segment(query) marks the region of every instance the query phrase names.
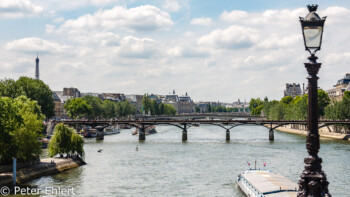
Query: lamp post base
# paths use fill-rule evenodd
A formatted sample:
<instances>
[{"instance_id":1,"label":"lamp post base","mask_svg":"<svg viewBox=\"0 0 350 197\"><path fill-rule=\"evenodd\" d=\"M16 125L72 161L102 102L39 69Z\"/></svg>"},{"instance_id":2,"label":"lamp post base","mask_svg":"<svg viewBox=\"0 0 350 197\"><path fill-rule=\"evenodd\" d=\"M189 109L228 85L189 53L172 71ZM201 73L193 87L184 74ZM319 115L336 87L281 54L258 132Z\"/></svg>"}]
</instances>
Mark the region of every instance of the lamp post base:
<instances>
[{"instance_id":1,"label":"lamp post base","mask_svg":"<svg viewBox=\"0 0 350 197\"><path fill-rule=\"evenodd\" d=\"M327 180L326 175L322 170L321 172L321 167L322 159L317 157L310 156L306 158L305 159L305 170L301 173L301 178L298 183L299 184L298 197L331 197L331 196L328 191L328 187L329 183Z\"/></svg>"}]
</instances>

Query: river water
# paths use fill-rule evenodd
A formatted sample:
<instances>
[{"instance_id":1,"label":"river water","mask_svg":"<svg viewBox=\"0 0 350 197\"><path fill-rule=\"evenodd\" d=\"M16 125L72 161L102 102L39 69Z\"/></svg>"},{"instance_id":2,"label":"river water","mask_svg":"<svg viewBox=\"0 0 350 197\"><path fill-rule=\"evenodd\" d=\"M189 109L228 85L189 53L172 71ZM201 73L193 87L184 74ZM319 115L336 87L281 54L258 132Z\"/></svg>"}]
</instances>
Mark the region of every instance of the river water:
<instances>
[{"instance_id":1,"label":"river water","mask_svg":"<svg viewBox=\"0 0 350 197\"><path fill-rule=\"evenodd\" d=\"M188 129L188 141L184 143L181 140L181 130L172 126L157 126L158 133L154 135L148 135L144 143L138 143L138 136L131 136L131 130L122 130L120 134L107 136L100 143L93 139L86 140L84 147L87 165L51 176L48 176L29 182L29 186L38 188L53 187L73 187L76 196L235 196L239 197L244 196L237 185L237 174L249 168L247 162L253 164L256 158L258 168L263 168L262 162L266 161L268 169L281 173L292 181L297 182L304 166L303 160L307 155L305 144L305 137L275 131L275 142L268 141L268 129L260 126L240 126L231 130L231 141L227 143L225 139L225 130L215 126L201 126ZM349 162L350 150L350 143L336 140L321 139L320 156L323 160L323 169L327 175L330 193L334 196L350 196L350 166ZM137 145L139 150L135 151ZM100 154L99 149L103 150Z\"/></svg>"}]
</instances>

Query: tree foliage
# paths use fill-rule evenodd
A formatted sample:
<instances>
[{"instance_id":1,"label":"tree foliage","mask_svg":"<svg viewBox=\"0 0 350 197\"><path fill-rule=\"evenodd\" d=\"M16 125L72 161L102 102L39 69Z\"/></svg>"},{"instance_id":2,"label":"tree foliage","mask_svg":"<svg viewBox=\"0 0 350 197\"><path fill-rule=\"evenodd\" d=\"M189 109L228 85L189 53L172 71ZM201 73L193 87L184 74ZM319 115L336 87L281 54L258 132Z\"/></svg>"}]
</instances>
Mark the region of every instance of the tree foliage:
<instances>
[{"instance_id":1,"label":"tree foliage","mask_svg":"<svg viewBox=\"0 0 350 197\"><path fill-rule=\"evenodd\" d=\"M31 100L24 96L19 96L18 98L12 99L8 97L0 97L0 163L5 164L11 163L13 157L17 158L17 160L23 162L32 161L39 158L39 154L41 153L41 144L39 140L43 127L44 116L45 115L41 114L40 107L36 101Z\"/></svg>"},{"instance_id":2,"label":"tree foliage","mask_svg":"<svg viewBox=\"0 0 350 197\"><path fill-rule=\"evenodd\" d=\"M165 103L159 103L155 100L150 99L148 93L144 94L142 101L142 107L144 112L146 113L150 112L151 115L175 115L177 111L175 107L173 105Z\"/></svg>"},{"instance_id":3,"label":"tree foliage","mask_svg":"<svg viewBox=\"0 0 350 197\"><path fill-rule=\"evenodd\" d=\"M128 101L119 102L115 102L110 100L106 100L102 101L100 98L96 97L88 96L83 96L85 97L69 99L64 106L66 110L69 117L74 118L80 118L84 117L90 119L103 118L124 117L135 114L135 107Z\"/></svg>"},{"instance_id":4,"label":"tree foliage","mask_svg":"<svg viewBox=\"0 0 350 197\"><path fill-rule=\"evenodd\" d=\"M336 120L341 120L350 119L350 91L345 91L344 94L342 101L335 101L328 105L325 110L325 114L326 118Z\"/></svg>"},{"instance_id":5,"label":"tree foliage","mask_svg":"<svg viewBox=\"0 0 350 197\"><path fill-rule=\"evenodd\" d=\"M283 98L279 101L265 102L264 107L264 111L267 118L274 120L303 120L307 119L308 101L308 95L306 94L301 97L302 96L297 96L293 99L292 97L288 96L287 96ZM325 109L329 103L331 101L330 100L327 93L326 92L322 90L318 90L318 105L319 117L323 117L325 113L324 114Z\"/></svg>"},{"instance_id":6,"label":"tree foliage","mask_svg":"<svg viewBox=\"0 0 350 197\"><path fill-rule=\"evenodd\" d=\"M319 117L323 117L325 114L325 110L326 106L330 104L330 99L327 93L323 90L320 90L319 88L318 93L318 105L319 113Z\"/></svg>"},{"instance_id":7,"label":"tree foliage","mask_svg":"<svg viewBox=\"0 0 350 197\"><path fill-rule=\"evenodd\" d=\"M21 95L25 96L32 100L36 100L41 108L42 113L48 118L53 117L54 113L54 102L52 96L52 92L48 85L47 85L42 81L38 79L34 79L26 77L20 77L17 81L10 79L0 80L0 96L4 96L12 98L15 98Z\"/></svg>"},{"instance_id":8,"label":"tree foliage","mask_svg":"<svg viewBox=\"0 0 350 197\"><path fill-rule=\"evenodd\" d=\"M64 106L65 110L67 111L67 115L72 118L76 118L87 117L91 116L92 112L93 109L92 109L91 105L88 104L87 101L81 98L68 99Z\"/></svg>"},{"instance_id":9,"label":"tree foliage","mask_svg":"<svg viewBox=\"0 0 350 197\"><path fill-rule=\"evenodd\" d=\"M62 123L55 125L54 133L49 143L49 156L52 157L58 154L62 156L66 153L68 157L69 156L76 154L80 156L83 156L84 152L83 150L83 146L84 142L83 137L78 134L77 134L76 130L67 126Z\"/></svg>"},{"instance_id":10,"label":"tree foliage","mask_svg":"<svg viewBox=\"0 0 350 197\"><path fill-rule=\"evenodd\" d=\"M260 98L253 99L255 98L252 98L249 103L249 108L251 112L252 115L260 115L263 109L264 104L264 100L263 102Z\"/></svg>"},{"instance_id":11,"label":"tree foliage","mask_svg":"<svg viewBox=\"0 0 350 197\"><path fill-rule=\"evenodd\" d=\"M142 101L142 106L143 112L147 113L146 114L151 111L152 101L149 97L148 93L147 93L145 94L144 95Z\"/></svg>"},{"instance_id":12,"label":"tree foliage","mask_svg":"<svg viewBox=\"0 0 350 197\"><path fill-rule=\"evenodd\" d=\"M102 117L103 113L102 104L103 106L103 101L99 97L89 96L91 95L87 95L81 98L86 101L89 106L91 106L91 109L90 113L87 114L88 118L98 118Z\"/></svg>"}]
</instances>

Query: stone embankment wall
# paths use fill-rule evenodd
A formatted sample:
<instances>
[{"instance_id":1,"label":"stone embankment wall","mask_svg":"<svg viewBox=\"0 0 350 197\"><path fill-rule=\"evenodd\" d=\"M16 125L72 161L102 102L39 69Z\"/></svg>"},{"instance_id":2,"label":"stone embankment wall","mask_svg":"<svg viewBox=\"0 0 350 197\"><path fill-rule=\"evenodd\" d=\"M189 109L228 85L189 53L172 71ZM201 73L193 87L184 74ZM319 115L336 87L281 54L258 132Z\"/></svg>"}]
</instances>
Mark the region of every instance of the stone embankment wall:
<instances>
[{"instance_id":1,"label":"stone embankment wall","mask_svg":"<svg viewBox=\"0 0 350 197\"><path fill-rule=\"evenodd\" d=\"M49 175L70 169L86 164L82 159L78 158L71 158L67 159L61 158L48 158L46 159L41 159L40 163L24 168L17 170L16 181L18 183L23 183L30 180ZM13 179L12 168L11 171L12 172L0 173L0 187L5 186L12 185L13 181Z\"/></svg>"},{"instance_id":2,"label":"stone embankment wall","mask_svg":"<svg viewBox=\"0 0 350 197\"><path fill-rule=\"evenodd\" d=\"M343 140L349 140L350 142L350 134L346 134L349 133L343 127L327 126L326 127L320 128L319 131L320 136L323 137L336 139ZM296 134L307 135L307 130L306 125L286 125L276 128L276 130L284 132L292 133ZM265 126L269 128L269 125L267 125ZM273 125L273 127L275 126L277 125Z\"/></svg>"},{"instance_id":3,"label":"stone embankment wall","mask_svg":"<svg viewBox=\"0 0 350 197\"><path fill-rule=\"evenodd\" d=\"M40 163L40 159L36 160L38 161L34 161L25 163L17 163L17 170L20 169L32 166ZM0 173L4 173L9 172L13 170L13 166L11 165L8 165L4 166L0 166Z\"/></svg>"}]
</instances>

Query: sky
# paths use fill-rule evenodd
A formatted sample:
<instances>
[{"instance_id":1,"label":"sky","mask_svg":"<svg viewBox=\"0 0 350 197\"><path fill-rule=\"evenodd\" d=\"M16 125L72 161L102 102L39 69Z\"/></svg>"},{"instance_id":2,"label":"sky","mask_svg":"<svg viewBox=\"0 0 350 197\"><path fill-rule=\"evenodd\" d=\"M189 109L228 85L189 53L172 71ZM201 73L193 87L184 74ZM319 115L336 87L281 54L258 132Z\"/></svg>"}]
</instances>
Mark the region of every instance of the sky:
<instances>
[{"instance_id":1,"label":"sky","mask_svg":"<svg viewBox=\"0 0 350 197\"><path fill-rule=\"evenodd\" d=\"M322 64L319 74L319 87L325 90L329 89L350 70L350 1L336 0L303 1L295 0L171 0L0 0L0 71L0 79L10 78L16 79L22 76L35 77L35 59L38 52L40 61L40 79L49 85L52 90L58 91L66 87L74 87L84 92L138 94L151 93L166 95L175 90L178 95L183 95L187 92L194 101L209 101L232 102L238 99L248 101L252 98L282 99L286 83L307 84L307 73L303 63L307 62L308 53L304 48L299 17L305 17L308 12L306 4L319 4L317 13L321 16L327 16L321 51L317 52L318 60Z\"/></svg>"}]
</instances>

